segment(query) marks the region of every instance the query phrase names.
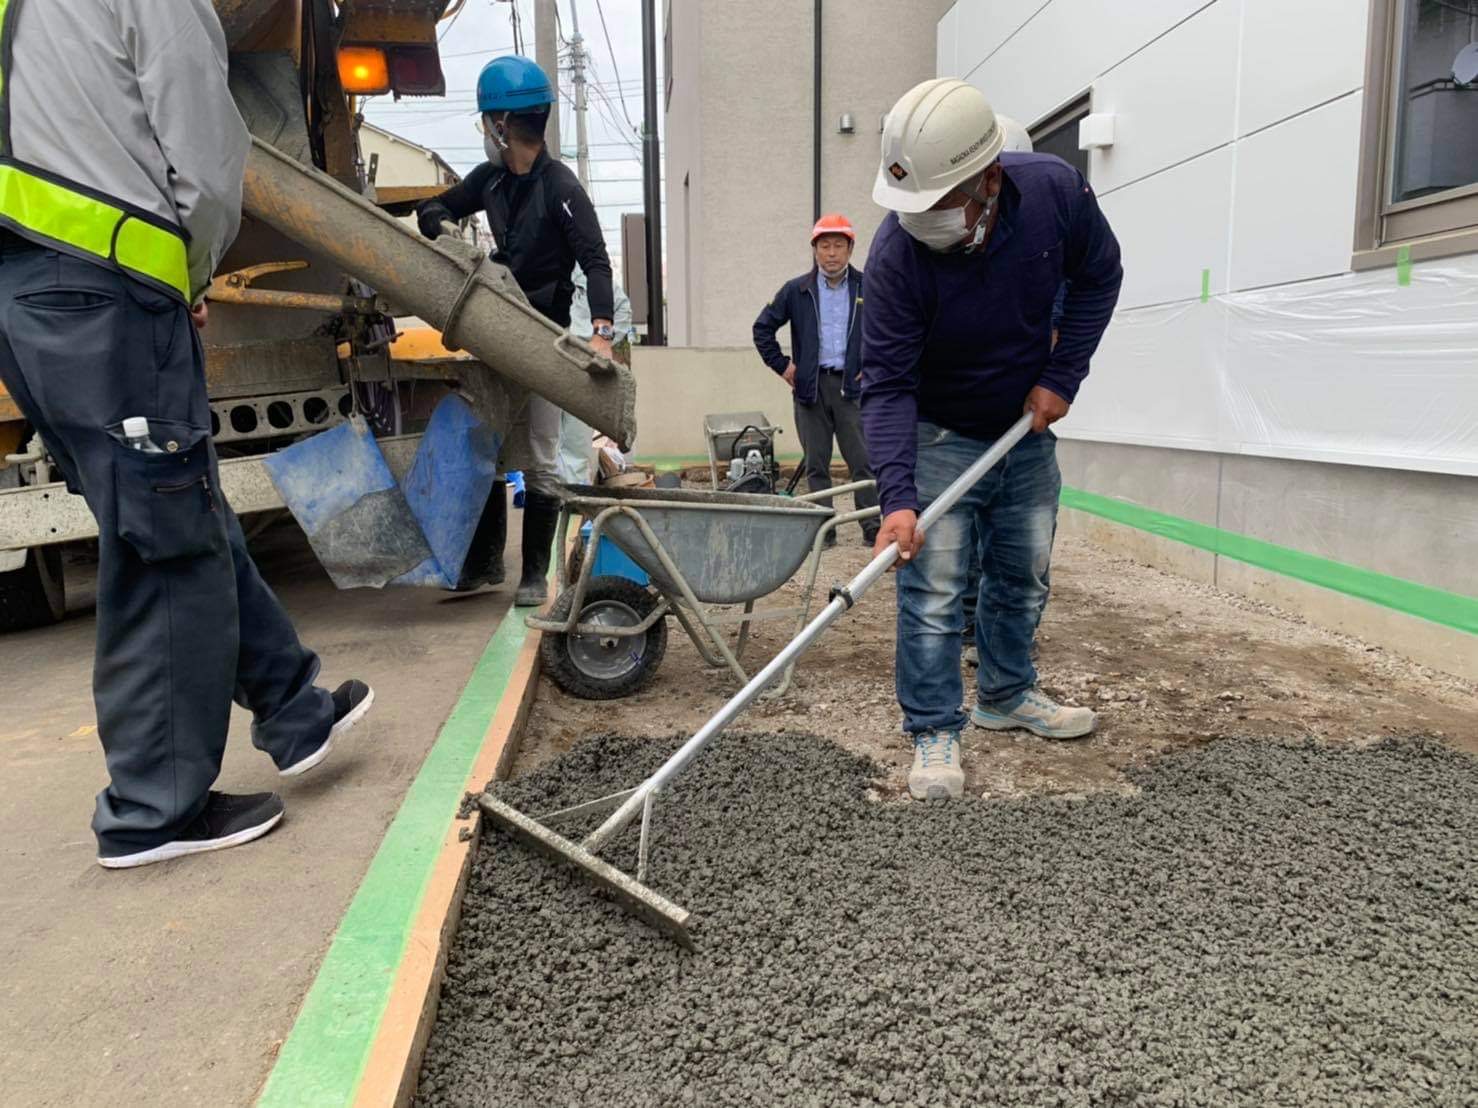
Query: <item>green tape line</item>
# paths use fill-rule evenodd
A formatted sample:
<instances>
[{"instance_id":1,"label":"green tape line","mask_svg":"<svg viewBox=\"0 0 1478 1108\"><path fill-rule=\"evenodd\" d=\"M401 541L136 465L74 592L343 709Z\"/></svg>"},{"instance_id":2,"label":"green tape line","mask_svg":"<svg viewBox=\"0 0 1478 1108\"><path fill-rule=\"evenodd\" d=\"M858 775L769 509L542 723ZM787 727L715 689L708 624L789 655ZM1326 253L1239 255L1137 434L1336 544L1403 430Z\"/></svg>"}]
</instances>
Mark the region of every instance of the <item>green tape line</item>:
<instances>
[{"instance_id":1,"label":"green tape line","mask_svg":"<svg viewBox=\"0 0 1478 1108\"><path fill-rule=\"evenodd\" d=\"M1204 268L1201 272L1201 293L1200 298L1202 303L1207 303L1210 299L1211 270L1208 268Z\"/></svg>"},{"instance_id":2,"label":"green tape line","mask_svg":"<svg viewBox=\"0 0 1478 1108\"><path fill-rule=\"evenodd\" d=\"M524 612L511 608L499 625L410 788L339 927L257 1104L266 1108L348 1105L353 1101L415 919L444 838L458 808L489 723L507 689L508 679L525 639Z\"/></svg>"},{"instance_id":3,"label":"green tape line","mask_svg":"<svg viewBox=\"0 0 1478 1108\"><path fill-rule=\"evenodd\" d=\"M1368 570L1082 490L1063 487L1061 505L1242 562L1464 632L1478 635L1478 599Z\"/></svg>"},{"instance_id":4,"label":"green tape line","mask_svg":"<svg viewBox=\"0 0 1478 1108\"><path fill-rule=\"evenodd\" d=\"M1411 250L1409 245L1404 245L1398 248L1396 262L1397 286L1404 287L1410 286L1412 270Z\"/></svg>"}]
</instances>

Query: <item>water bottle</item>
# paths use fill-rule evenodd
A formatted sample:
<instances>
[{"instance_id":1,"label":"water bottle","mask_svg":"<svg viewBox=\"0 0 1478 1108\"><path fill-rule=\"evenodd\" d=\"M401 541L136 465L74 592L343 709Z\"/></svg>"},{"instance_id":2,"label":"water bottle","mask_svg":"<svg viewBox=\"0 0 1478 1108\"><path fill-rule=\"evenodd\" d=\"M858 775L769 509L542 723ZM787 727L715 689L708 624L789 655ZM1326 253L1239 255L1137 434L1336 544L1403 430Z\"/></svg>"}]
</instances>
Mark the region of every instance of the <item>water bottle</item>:
<instances>
[{"instance_id":1,"label":"water bottle","mask_svg":"<svg viewBox=\"0 0 1478 1108\"><path fill-rule=\"evenodd\" d=\"M147 453L164 453L154 442L150 436L148 420L144 417L130 417L123 421L122 426L123 434L127 445L132 449Z\"/></svg>"}]
</instances>

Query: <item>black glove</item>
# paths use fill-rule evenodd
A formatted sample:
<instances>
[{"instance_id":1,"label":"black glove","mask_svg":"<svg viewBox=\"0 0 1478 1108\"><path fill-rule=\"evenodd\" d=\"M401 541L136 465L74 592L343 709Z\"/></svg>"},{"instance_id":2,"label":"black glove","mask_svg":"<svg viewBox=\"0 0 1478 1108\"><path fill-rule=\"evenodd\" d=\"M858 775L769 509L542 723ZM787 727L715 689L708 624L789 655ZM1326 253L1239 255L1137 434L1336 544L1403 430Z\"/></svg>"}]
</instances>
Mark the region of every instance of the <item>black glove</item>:
<instances>
[{"instance_id":1,"label":"black glove","mask_svg":"<svg viewBox=\"0 0 1478 1108\"><path fill-rule=\"evenodd\" d=\"M448 208L439 201L433 200L424 203L417 208L417 218L420 231L426 237L435 240L442 234L442 222L456 223L455 218Z\"/></svg>"}]
</instances>

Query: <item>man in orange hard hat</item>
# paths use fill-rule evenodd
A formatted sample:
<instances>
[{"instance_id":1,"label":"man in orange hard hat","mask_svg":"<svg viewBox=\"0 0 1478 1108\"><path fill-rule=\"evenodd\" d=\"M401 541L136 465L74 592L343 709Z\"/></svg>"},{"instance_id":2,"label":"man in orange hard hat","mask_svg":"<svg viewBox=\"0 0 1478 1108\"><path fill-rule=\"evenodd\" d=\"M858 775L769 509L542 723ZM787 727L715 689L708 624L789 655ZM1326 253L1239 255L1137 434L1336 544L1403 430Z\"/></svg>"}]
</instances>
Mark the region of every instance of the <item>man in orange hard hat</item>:
<instances>
[{"instance_id":1,"label":"man in orange hard hat","mask_svg":"<svg viewBox=\"0 0 1478 1108\"><path fill-rule=\"evenodd\" d=\"M814 266L806 273L785 283L753 324L753 341L763 361L793 389L795 420L804 455L804 467L810 492L829 490L833 439L840 449L853 481L871 481L859 409L863 273L850 264L857 234L849 221L840 214L822 215L810 232ZM858 492L854 499L859 510L878 504L874 489ZM779 327L790 324L790 357L783 352L775 336ZM870 545L876 537L879 521L872 517L861 522L864 538Z\"/></svg>"}]
</instances>

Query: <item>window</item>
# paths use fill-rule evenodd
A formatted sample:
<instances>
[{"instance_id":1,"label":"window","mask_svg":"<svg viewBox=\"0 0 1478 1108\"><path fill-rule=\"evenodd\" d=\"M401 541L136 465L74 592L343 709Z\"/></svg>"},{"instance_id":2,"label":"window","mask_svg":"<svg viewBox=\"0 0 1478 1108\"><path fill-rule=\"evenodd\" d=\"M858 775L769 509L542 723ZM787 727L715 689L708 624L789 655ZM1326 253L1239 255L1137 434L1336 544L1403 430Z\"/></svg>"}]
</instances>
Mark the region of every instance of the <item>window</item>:
<instances>
[{"instance_id":1,"label":"window","mask_svg":"<svg viewBox=\"0 0 1478 1108\"><path fill-rule=\"evenodd\" d=\"M1373 0L1362 143L1362 162L1354 263L1356 270L1395 263L1398 250L1406 247L1413 259L1478 251L1478 44L1478 0Z\"/></svg>"},{"instance_id":2,"label":"window","mask_svg":"<svg viewBox=\"0 0 1478 1108\"><path fill-rule=\"evenodd\" d=\"M1089 152L1079 149L1078 127L1081 120L1088 115L1090 110L1089 97L1085 95L1066 107L1054 113L1030 129L1034 152L1058 156L1079 171L1086 179L1089 175Z\"/></svg>"}]
</instances>

